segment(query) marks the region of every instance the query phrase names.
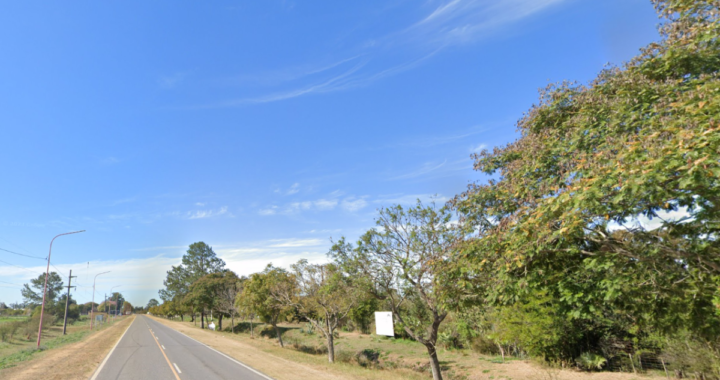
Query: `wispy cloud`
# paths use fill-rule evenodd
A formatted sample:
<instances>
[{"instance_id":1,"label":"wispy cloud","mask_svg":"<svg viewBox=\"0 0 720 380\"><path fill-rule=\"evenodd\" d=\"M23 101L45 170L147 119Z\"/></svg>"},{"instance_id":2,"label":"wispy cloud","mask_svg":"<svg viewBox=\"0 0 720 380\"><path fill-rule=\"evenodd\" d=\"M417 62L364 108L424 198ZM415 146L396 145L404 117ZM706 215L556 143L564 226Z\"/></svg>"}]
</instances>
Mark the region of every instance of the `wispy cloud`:
<instances>
[{"instance_id":1,"label":"wispy cloud","mask_svg":"<svg viewBox=\"0 0 720 380\"><path fill-rule=\"evenodd\" d=\"M456 175L460 172L466 172L470 173L472 169L472 160L468 158L463 158L463 159L452 161L445 160L441 162L435 161L425 163L420 167L407 173L390 177L389 180L428 179L433 179Z\"/></svg>"},{"instance_id":2,"label":"wispy cloud","mask_svg":"<svg viewBox=\"0 0 720 380\"><path fill-rule=\"evenodd\" d=\"M424 203L436 202L438 204L442 204L448 201L449 198L440 194L392 194L388 195L382 196L372 202L385 207L398 204L401 205L415 205L418 200Z\"/></svg>"},{"instance_id":3,"label":"wispy cloud","mask_svg":"<svg viewBox=\"0 0 720 380\"><path fill-rule=\"evenodd\" d=\"M356 198L350 197L352 198L347 198L342 201L341 205L343 209L349 212L355 212L360 210L366 207L368 203L364 198Z\"/></svg>"},{"instance_id":4,"label":"wispy cloud","mask_svg":"<svg viewBox=\"0 0 720 380\"><path fill-rule=\"evenodd\" d=\"M187 219L203 219L208 218L215 217L228 214L228 207L224 206L219 209L215 210L200 210L192 211L187 213Z\"/></svg>"},{"instance_id":5,"label":"wispy cloud","mask_svg":"<svg viewBox=\"0 0 720 380\"><path fill-rule=\"evenodd\" d=\"M486 33L504 25L520 20L566 0L510 0L494 1L472 0L452 0L437 7L427 16L396 35L395 38L401 41L405 39L418 40L440 46L446 46L471 42L483 37Z\"/></svg>"},{"instance_id":6,"label":"wispy cloud","mask_svg":"<svg viewBox=\"0 0 720 380\"><path fill-rule=\"evenodd\" d=\"M299 192L300 185L299 183L295 183L286 191L287 192L284 194L289 195L295 194Z\"/></svg>"},{"instance_id":7,"label":"wispy cloud","mask_svg":"<svg viewBox=\"0 0 720 380\"><path fill-rule=\"evenodd\" d=\"M353 53L343 52L344 57L330 63L313 67L290 68L268 73L255 73L238 77L227 82L245 83L252 81L269 85L275 85L305 81L305 85L295 85L291 88L258 96L249 96L194 108L236 107L281 101L308 95L326 93L365 86L382 79L413 69L450 46L473 42L486 36L496 29L528 17L554 5L568 0L452 0L444 2L428 11L427 15L407 26L401 27L398 31L364 42L352 49Z\"/></svg>"},{"instance_id":8,"label":"wispy cloud","mask_svg":"<svg viewBox=\"0 0 720 380\"><path fill-rule=\"evenodd\" d=\"M343 198L340 197L341 192L333 192L329 197L311 200L295 202L291 202L282 206L274 205L259 209L258 214L262 216L281 215L293 215L305 212L320 212L334 210L339 206L342 210L353 212L360 210L365 207L368 203L365 196L361 197L354 196L350 196Z\"/></svg>"},{"instance_id":9,"label":"wispy cloud","mask_svg":"<svg viewBox=\"0 0 720 380\"><path fill-rule=\"evenodd\" d=\"M345 72L319 83L309 85L302 88L285 91L263 96L256 97L242 98L220 103L213 105L202 106L197 108L211 108L232 107L253 104L258 104L274 102L293 98L314 93L321 93L336 90L337 83L344 83L344 80L364 66L366 62L361 62Z\"/></svg>"},{"instance_id":10,"label":"wispy cloud","mask_svg":"<svg viewBox=\"0 0 720 380\"><path fill-rule=\"evenodd\" d=\"M275 215L278 211L278 206L273 205L266 208L261 209L258 213L260 214L258 215L264 216Z\"/></svg>"},{"instance_id":11,"label":"wispy cloud","mask_svg":"<svg viewBox=\"0 0 720 380\"><path fill-rule=\"evenodd\" d=\"M480 144L476 146L475 145L472 149L471 147L471 153L479 153L483 150L487 148L487 145L485 144Z\"/></svg>"},{"instance_id":12,"label":"wispy cloud","mask_svg":"<svg viewBox=\"0 0 720 380\"><path fill-rule=\"evenodd\" d=\"M135 202L137 199L134 197L130 198L125 198L113 201L111 204L111 206L116 206L122 204Z\"/></svg>"},{"instance_id":13,"label":"wispy cloud","mask_svg":"<svg viewBox=\"0 0 720 380\"><path fill-rule=\"evenodd\" d=\"M316 76L340 67L347 63L355 60L361 57L361 55L357 55L345 58L330 63L315 65L308 65L284 68L265 72L257 72L250 75L242 75L220 80L222 84L231 85L242 85L251 84L267 86L275 86L290 82L294 82Z\"/></svg>"},{"instance_id":14,"label":"wispy cloud","mask_svg":"<svg viewBox=\"0 0 720 380\"><path fill-rule=\"evenodd\" d=\"M444 160L444 161L440 163L434 162L427 162L420 168L416 170L409 173L390 178L392 180L408 179L413 178L419 177L437 170L445 166L448 160Z\"/></svg>"},{"instance_id":15,"label":"wispy cloud","mask_svg":"<svg viewBox=\"0 0 720 380\"><path fill-rule=\"evenodd\" d=\"M277 242L269 245L269 247L276 248L301 247L314 247L324 245L325 241L318 239L285 239L283 240L277 240Z\"/></svg>"}]
</instances>

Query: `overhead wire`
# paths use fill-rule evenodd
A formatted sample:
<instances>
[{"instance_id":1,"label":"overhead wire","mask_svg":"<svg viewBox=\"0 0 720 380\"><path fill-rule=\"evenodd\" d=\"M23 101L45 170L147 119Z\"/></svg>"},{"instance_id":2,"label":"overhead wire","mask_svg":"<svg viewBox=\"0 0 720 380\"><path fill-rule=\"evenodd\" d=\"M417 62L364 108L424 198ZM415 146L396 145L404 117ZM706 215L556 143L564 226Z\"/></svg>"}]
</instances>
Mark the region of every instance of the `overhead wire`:
<instances>
[{"instance_id":1,"label":"overhead wire","mask_svg":"<svg viewBox=\"0 0 720 380\"><path fill-rule=\"evenodd\" d=\"M13 264L2 260L0 260L0 262L7 264L12 266L29 272L34 274L38 274L38 273L42 274L42 272L35 272L29 269L19 266Z\"/></svg>"},{"instance_id":2,"label":"overhead wire","mask_svg":"<svg viewBox=\"0 0 720 380\"><path fill-rule=\"evenodd\" d=\"M4 251L9 253L25 257L38 259L45 260L46 260L46 257L39 257L37 256L24 254L12 251L2 248L0 248L0 251Z\"/></svg>"}]
</instances>

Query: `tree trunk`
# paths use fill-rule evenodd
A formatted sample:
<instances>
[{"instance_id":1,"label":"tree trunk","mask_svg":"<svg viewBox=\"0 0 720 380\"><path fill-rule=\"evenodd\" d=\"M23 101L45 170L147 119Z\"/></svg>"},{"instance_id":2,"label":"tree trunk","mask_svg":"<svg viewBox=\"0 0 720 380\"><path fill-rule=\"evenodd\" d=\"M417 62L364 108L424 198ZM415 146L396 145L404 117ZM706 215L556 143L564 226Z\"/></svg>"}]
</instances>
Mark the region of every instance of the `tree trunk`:
<instances>
[{"instance_id":1,"label":"tree trunk","mask_svg":"<svg viewBox=\"0 0 720 380\"><path fill-rule=\"evenodd\" d=\"M327 336L328 355L328 359L330 363L334 363L335 359L334 346L334 338L332 332L330 332Z\"/></svg>"},{"instance_id":2,"label":"tree trunk","mask_svg":"<svg viewBox=\"0 0 720 380\"><path fill-rule=\"evenodd\" d=\"M326 325L327 331L326 338L327 336L328 355L328 359L330 363L334 363L335 359L334 346L334 341L333 330L330 326L329 318L326 318Z\"/></svg>"},{"instance_id":3,"label":"tree trunk","mask_svg":"<svg viewBox=\"0 0 720 380\"><path fill-rule=\"evenodd\" d=\"M218 318L218 331L222 331L222 320L223 316L221 313Z\"/></svg>"},{"instance_id":4,"label":"tree trunk","mask_svg":"<svg viewBox=\"0 0 720 380\"><path fill-rule=\"evenodd\" d=\"M280 346L284 348L284 345L282 339L280 330L276 323L273 323L273 328L274 326L279 342Z\"/></svg>"},{"instance_id":5,"label":"tree trunk","mask_svg":"<svg viewBox=\"0 0 720 380\"><path fill-rule=\"evenodd\" d=\"M231 314L231 333L235 334L234 333L234 326L235 328L234 319L234 310Z\"/></svg>"},{"instance_id":6,"label":"tree trunk","mask_svg":"<svg viewBox=\"0 0 720 380\"><path fill-rule=\"evenodd\" d=\"M204 311L201 311L201 329L204 329Z\"/></svg>"},{"instance_id":7,"label":"tree trunk","mask_svg":"<svg viewBox=\"0 0 720 380\"><path fill-rule=\"evenodd\" d=\"M254 317L251 317L250 320L250 326L251 334L251 338L254 338L254 330L253 321Z\"/></svg>"},{"instance_id":8,"label":"tree trunk","mask_svg":"<svg viewBox=\"0 0 720 380\"><path fill-rule=\"evenodd\" d=\"M183 321L184 323L184 314L181 313L180 315L182 323Z\"/></svg>"},{"instance_id":9,"label":"tree trunk","mask_svg":"<svg viewBox=\"0 0 720 380\"><path fill-rule=\"evenodd\" d=\"M436 350L434 345L428 343L426 346L428 353L430 357L430 365L432 370L433 378L435 380L442 380L442 376L441 372L440 365Z\"/></svg>"}]
</instances>

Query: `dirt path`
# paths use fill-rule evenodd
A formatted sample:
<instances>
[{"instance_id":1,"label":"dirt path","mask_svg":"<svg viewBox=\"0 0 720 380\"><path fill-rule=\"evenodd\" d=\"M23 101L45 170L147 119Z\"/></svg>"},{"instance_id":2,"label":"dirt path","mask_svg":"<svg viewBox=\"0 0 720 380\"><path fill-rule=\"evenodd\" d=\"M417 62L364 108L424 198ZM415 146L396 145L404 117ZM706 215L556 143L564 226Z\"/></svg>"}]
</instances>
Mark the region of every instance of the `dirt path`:
<instances>
[{"instance_id":1,"label":"dirt path","mask_svg":"<svg viewBox=\"0 0 720 380\"><path fill-rule=\"evenodd\" d=\"M182 333L238 360L252 367L277 380L294 379L300 380L329 379L337 380L356 379L353 375L343 375L335 373L329 373L324 369L316 369L308 365L297 363L260 350L256 347L243 343L234 339L227 338L222 334L196 328L164 319L150 316L155 320Z\"/></svg>"},{"instance_id":2,"label":"dirt path","mask_svg":"<svg viewBox=\"0 0 720 380\"><path fill-rule=\"evenodd\" d=\"M17 366L0 371L0 379L28 380L45 379L59 380L74 379L88 379L93 372L115 344L134 318L133 316L90 335L83 340L41 353L35 358L29 361L19 363Z\"/></svg>"}]
</instances>

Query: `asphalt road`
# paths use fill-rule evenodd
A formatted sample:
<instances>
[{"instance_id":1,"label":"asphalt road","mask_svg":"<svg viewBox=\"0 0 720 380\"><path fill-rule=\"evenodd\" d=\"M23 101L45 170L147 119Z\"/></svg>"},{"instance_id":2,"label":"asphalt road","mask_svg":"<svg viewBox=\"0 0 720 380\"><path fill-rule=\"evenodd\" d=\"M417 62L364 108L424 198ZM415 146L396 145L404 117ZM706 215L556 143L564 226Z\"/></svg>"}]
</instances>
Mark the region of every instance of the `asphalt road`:
<instances>
[{"instance_id":1,"label":"asphalt road","mask_svg":"<svg viewBox=\"0 0 720 380\"><path fill-rule=\"evenodd\" d=\"M92 376L91 380L128 379L179 380L200 379L205 380L218 379L266 380L270 379L239 362L224 355L207 346L145 316L138 315L109 355Z\"/></svg>"}]
</instances>

